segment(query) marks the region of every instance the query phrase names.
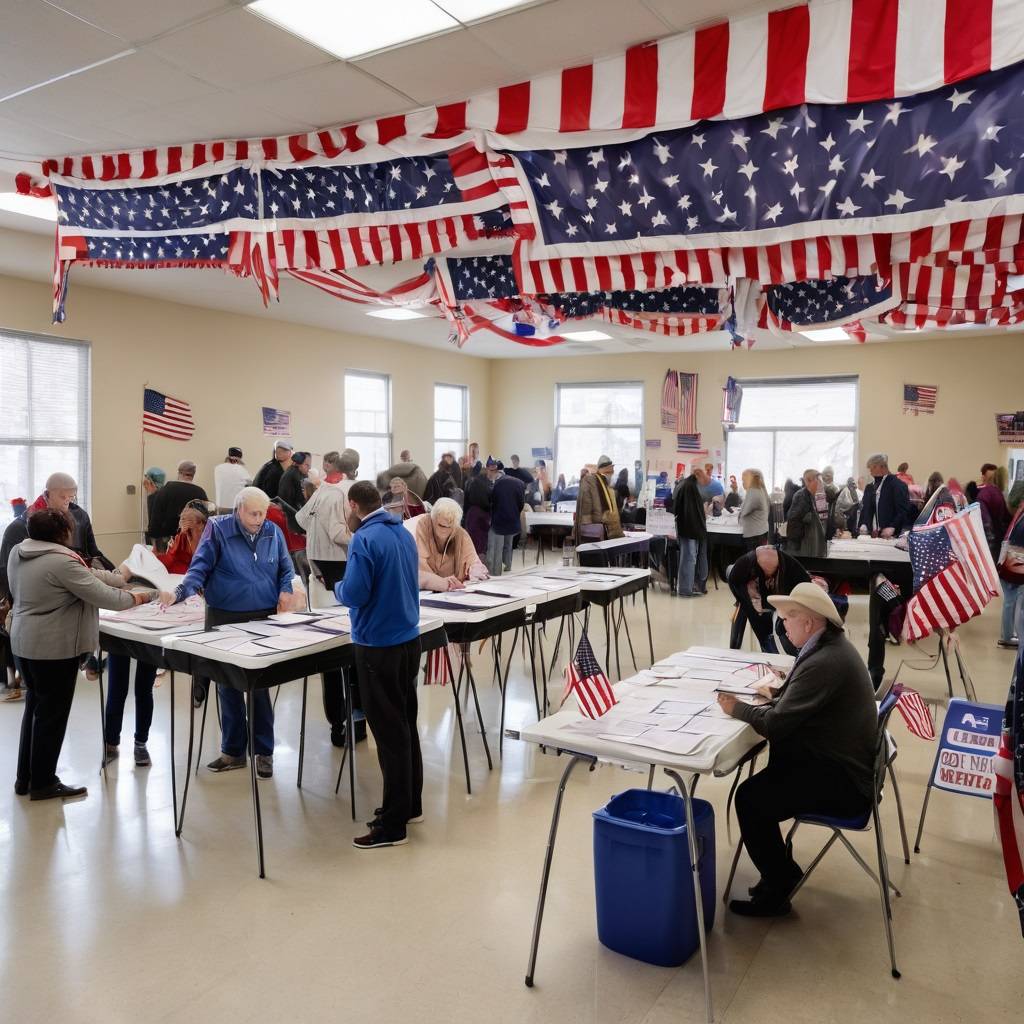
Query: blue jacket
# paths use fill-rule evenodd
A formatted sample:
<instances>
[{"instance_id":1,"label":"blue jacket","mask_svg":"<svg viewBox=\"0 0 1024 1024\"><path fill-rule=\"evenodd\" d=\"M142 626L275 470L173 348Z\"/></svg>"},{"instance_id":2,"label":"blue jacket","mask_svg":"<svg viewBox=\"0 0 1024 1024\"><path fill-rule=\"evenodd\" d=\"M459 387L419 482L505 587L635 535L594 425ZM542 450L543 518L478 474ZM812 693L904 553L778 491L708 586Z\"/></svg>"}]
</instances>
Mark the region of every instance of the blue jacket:
<instances>
[{"instance_id":1,"label":"blue jacket","mask_svg":"<svg viewBox=\"0 0 1024 1024\"><path fill-rule=\"evenodd\" d=\"M892 527L897 535L905 530L909 530L916 520L917 513L910 501L907 485L894 474L889 474L883 480L880 497L877 503L877 526L872 523L876 510L876 486L873 480L864 489L859 523L870 531L874 528L880 530Z\"/></svg>"},{"instance_id":2,"label":"blue jacket","mask_svg":"<svg viewBox=\"0 0 1024 1024\"><path fill-rule=\"evenodd\" d=\"M521 529L520 515L525 503L525 488L522 481L506 474L499 477L494 483L491 496L491 530L496 534L504 536L519 534Z\"/></svg>"},{"instance_id":3,"label":"blue jacket","mask_svg":"<svg viewBox=\"0 0 1024 1024\"><path fill-rule=\"evenodd\" d=\"M291 593L294 568L288 553L283 533L275 524L265 520L254 539L240 525L237 516L233 513L210 518L184 579L175 592L179 601L203 589L207 606L224 611L239 612L263 610L276 607L281 593Z\"/></svg>"},{"instance_id":4,"label":"blue jacket","mask_svg":"<svg viewBox=\"0 0 1024 1024\"><path fill-rule=\"evenodd\" d=\"M350 542L345 577L335 587L336 598L350 609L353 642L371 647L390 647L415 639L419 632L419 557L415 541L400 519L386 512L378 511L363 520Z\"/></svg>"}]
</instances>

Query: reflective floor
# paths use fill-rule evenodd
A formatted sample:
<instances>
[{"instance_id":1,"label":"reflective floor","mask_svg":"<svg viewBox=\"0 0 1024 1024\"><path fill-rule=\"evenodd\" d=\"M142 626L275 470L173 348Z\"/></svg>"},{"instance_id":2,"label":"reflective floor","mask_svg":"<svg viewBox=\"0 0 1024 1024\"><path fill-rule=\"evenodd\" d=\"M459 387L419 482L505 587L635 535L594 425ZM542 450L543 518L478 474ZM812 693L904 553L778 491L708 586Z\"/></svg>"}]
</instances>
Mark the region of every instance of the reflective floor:
<instances>
[{"instance_id":1,"label":"reflective floor","mask_svg":"<svg viewBox=\"0 0 1024 1024\"><path fill-rule=\"evenodd\" d=\"M699 957L677 970L653 967L607 951L596 941L590 815L612 794L646 780L611 767L578 772L567 791L534 989L523 984L541 863L557 777L565 762L506 740L504 761L488 774L478 736L470 736L473 796L466 795L449 688L423 688L420 721L426 767L425 823L412 827L408 847L372 852L355 851L347 788L333 795L340 752L331 747L316 686L312 686L303 789L295 788L301 686L282 687L277 705L275 779L261 784L269 878L257 879L248 773L200 774L193 782L184 837L174 837L168 750L169 678L157 690L151 769L134 769L129 745L104 782L99 775L100 727L96 685L81 678L59 770L65 781L88 784L88 799L63 805L15 797L12 790L20 704L0 704L0 744L7 767L0 793L0 955L0 1021L211 1022L343 1020L453 1022L700 1022L705 1016ZM883 801L883 816L893 877L903 892L893 911L901 981L891 980L876 888L841 848L834 848L799 895L791 917L771 923L734 918L720 905L709 943L716 1019L731 1024L786 1022L972 1022L1019 1014L1024 988L1018 918L1006 890L989 801L935 792L920 853L907 868L901 859L893 801ZM651 596L657 656L694 644L727 644L730 603L725 589L698 600ZM964 650L981 700L1003 702L1013 654L996 648L999 601L962 631ZM912 841L934 747L911 736L894 716L900 780ZM719 889L724 884L735 837L725 822L726 781L702 780L698 793L716 806ZM356 797L360 822L370 816L381 789L372 741L359 747ZM515 657L507 725L513 727L534 717L527 664ZM496 753L498 694L480 657L484 714ZM900 678L929 695L946 692L942 671L904 671ZM864 650L867 600L853 598L851 637ZM178 685L178 765L184 771L185 686ZM797 838L797 859L811 860L821 836L808 829ZM630 613L636 650L646 650L639 605ZM908 651L890 647L888 668L893 671ZM753 869L743 861L737 884L750 885ZM856 844L870 858L874 837L866 834ZM215 756L217 737L207 734L205 761Z\"/></svg>"}]
</instances>

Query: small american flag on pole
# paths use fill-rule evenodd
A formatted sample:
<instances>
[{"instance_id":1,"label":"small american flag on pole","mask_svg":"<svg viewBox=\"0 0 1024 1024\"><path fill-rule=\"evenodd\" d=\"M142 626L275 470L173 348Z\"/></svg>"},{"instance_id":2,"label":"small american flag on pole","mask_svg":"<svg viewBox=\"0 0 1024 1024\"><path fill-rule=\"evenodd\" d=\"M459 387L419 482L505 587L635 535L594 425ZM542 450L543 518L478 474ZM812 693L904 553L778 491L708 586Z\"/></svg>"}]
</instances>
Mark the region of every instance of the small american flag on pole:
<instances>
[{"instance_id":1,"label":"small american flag on pole","mask_svg":"<svg viewBox=\"0 0 1024 1024\"><path fill-rule=\"evenodd\" d=\"M903 410L904 414L910 413L914 415L925 414L934 414L937 397L937 386L929 386L907 384L903 385Z\"/></svg>"},{"instance_id":2,"label":"small american flag on pole","mask_svg":"<svg viewBox=\"0 0 1024 1024\"><path fill-rule=\"evenodd\" d=\"M176 440L189 440L193 436L195 425L190 404L163 394L152 389L146 388L144 394L143 431Z\"/></svg>"},{"instance_id":3,"label":"small american flag on pole","mask_svg":"<svg viewBox=\"0 0 1024 1024\"><path fill-rule=\"evenodd\" d=\"M919 692L909 688L904 687L897 700L895 707L902 717L907 728L913 735L926 740L933 740L936 734L933 721L926 705Z\"/></svg>"},{"instance_id":4,"label":"small american flag on pole","mask_svg":"<svg viewBox=\"0 0 1024 1024\"><path fill-rule=\"evenodd\" d=\"M581 712L587 717L593 719L600 718L617 703L612 687L597 661L587 635L583 633L574 658L565 669L566 687L566 698L571 690L575 695Z\"/></svg>"}]
</instances>

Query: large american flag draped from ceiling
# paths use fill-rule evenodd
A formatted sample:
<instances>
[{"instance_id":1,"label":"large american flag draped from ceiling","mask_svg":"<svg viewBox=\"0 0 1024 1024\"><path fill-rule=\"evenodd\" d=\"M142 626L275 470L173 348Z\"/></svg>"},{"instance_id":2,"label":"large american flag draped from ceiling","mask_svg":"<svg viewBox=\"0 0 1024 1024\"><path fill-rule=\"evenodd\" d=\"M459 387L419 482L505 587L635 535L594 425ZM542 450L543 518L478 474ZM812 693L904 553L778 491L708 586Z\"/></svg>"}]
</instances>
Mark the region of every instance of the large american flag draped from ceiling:
<instances>
[{"instance_id":1,"label":"large american flag draped from ceiling","mask_svg":"<svg viewBox=\"0 0 1024 1024\"><path fill-rule=\"evenodd\" d=\"M217 267L255 279L265 300L276 296L280 272L312 273L315 285L347 299L352 290L332 287L334 275L363 266L455 254L502 255L496 236L515 235L512 264L517 293L504 300L534 322L549 312L535 297L649 291L698 286L715 290L720 307L703 315L601 305L606 322L681 336L728 322L735 336L759 325L780 331L881 319L895 328L972 323L1007 325L1024 320L1024 298L1009 282L1024 269L1023 123L1014 110L1024 85L1024 5L1014 0L829 0L747 15L457 102L362 123L277 138L230 140L46 159L41 174L19 176L19 191L57 195L58 215L54 286L54 316L63 317L69 269L76 261L111 267ZM455 335L495 322L491 309L449 302L437 290L421 299L452 320ZM551 343L547 327L523 343Z\"/></svg>"}]
</instances>

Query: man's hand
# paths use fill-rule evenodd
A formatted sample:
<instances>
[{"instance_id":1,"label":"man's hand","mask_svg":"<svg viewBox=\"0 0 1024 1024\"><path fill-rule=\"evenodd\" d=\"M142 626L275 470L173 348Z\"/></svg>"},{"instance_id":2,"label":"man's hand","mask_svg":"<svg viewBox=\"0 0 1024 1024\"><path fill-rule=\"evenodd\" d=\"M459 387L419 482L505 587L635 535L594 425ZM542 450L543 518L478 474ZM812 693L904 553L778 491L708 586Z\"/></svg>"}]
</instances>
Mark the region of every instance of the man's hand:
<instances>
[{"instance_id":1,"label":"man's hand","mask_svg":"<svg viewBox=\"0 0 1024 1024\"><path fill-rule=\"evenodd\" d=\"M304 593L294 593L282 592L279 596L277 608L277 613L287 613L287 612L304 610L306 606L305 597Z\"/></svg>"},{"instance_id":2,"label":"man's hand","mask_svg":"<svg viewBox=\"0 0 1024 1024\"><path fill-rule=\"evenodd\" d=\"M719 693L717 696L718 704L725 714L732 716L734 709L739 701L734 695L726 693Z\"/></svg>"},{"instance_id":3,"label":"man's hand","mask_svg":"<svg viewBox=\"0 0 1024 1024\"><path fill-rule=\"evenodd\" d=\"M465 589L464 583L456 576L453 575L446 578L447 590L449 591Z\"/></svg>"}]
</instances>

